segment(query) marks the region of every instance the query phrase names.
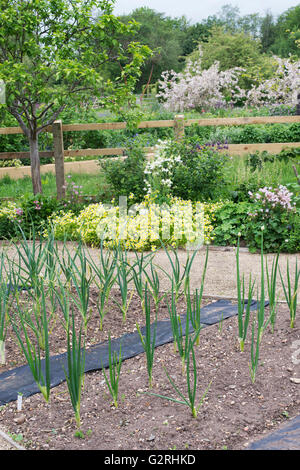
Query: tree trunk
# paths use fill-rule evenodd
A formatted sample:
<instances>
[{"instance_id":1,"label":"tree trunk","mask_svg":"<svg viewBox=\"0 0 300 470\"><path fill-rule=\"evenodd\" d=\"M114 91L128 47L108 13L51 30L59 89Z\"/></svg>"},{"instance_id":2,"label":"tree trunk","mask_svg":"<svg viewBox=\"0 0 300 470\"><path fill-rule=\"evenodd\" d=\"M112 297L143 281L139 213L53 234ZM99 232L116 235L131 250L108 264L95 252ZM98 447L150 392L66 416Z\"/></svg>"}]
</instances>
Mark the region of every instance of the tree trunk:
<instances>
[{"instance_id":1,"label":"tree trunk","mask_svg":"<svg viewBox=\"0 0 300 470\"><path fill-rule=\"evenodd\" d=\"M40 169L40 163L38 145L38 135L36 134L34 135L30 135L29 139L30 149L31 171L31 172L33 191L34 194L42 194L42 189Z\"/></svg>"}]
</instances>

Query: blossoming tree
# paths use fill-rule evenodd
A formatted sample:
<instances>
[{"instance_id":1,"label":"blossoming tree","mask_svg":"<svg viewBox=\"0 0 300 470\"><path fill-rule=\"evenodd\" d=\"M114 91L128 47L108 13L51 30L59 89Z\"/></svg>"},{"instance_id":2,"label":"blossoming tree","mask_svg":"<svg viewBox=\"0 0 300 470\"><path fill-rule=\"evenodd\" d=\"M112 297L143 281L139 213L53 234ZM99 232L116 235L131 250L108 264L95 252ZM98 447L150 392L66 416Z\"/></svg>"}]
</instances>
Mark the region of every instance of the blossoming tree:
<instances>
[{"instance_id":1,"label":"blossoming tree","mask_svg":"<svg viewBox=\"0 0 300 470\"><path fill-rule=\"evenodd\" d=\"M247 92L246 104L254 106L260 106L264 104L283 104L293 106L297 105L297 97L300 87L300 60L292 61L291 58L284 59L274 56L275 70L272 78L268 80L264 81Z\"/></svg>"},{"instance_id":2,"label":"blossoming tree","mask_svg":"<svg viewBox=\"0 0 300 470\"><path fill-rule=\"evenodd\" d=\"M228 102L235 102L246 94L238 85L239 75L243 69L237 67L224 71L220 71L218 62L216 62L206 70L202 70L201 55L201 48L199 58L195 61L188 61L184 72L177 73L171 70L163 72L162 79L158 81L159 89L157 96L163 100L165 108L172 111L183 111L190 108L200 108L204 106L214 106Z\"/></svg>"},{"instance_id":3,"label":"blossoming tree","mask_svg":"<svg viewBox=\"0 0 300 470\"><path fill-rule=\"evenodd\" d=\"M204 69L201 60L201 46L197 59L188 61L184 71L177 73L172 70L163 72L159 85L159 92L156 96L163 101L165 108L171 111L182 111L190 109L211 107L242 102L249 106L260 106L268 104L283 104L293 106L297 105L297 97L300 87L300 60L285 59L273 56L274 70L272 78L265 80L261 80L249 90L243 89L239 86L239 79L244 70L240 67L235 67L224 71L220 70L219 63L216 62L208 68Z\"/></svg>"}]
</instances>

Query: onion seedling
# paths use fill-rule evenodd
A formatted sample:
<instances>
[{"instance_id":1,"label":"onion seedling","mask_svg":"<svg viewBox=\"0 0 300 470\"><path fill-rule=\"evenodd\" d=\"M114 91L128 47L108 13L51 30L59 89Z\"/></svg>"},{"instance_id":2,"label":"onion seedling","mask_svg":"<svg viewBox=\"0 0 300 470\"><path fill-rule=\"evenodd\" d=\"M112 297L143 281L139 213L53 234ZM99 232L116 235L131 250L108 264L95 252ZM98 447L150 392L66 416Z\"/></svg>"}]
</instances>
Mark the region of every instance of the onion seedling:
<instances>
[{"instance_id":1,"label":"onion seedling","mask_svg":"<svg viewBox=\"0 0 300 470\"><path fill-rule=\"evenodd\" d=\"M115 299L113 299L121 311L123 319L123 322L125 322L129 306L131 302L133 295L133 290L129 295L129 284L131 280L130 275L131 268L127 260L127 252L124 253L119 247L118 252L118 257L119 261L117 267L117 271L116 282L119 288L121 295L121 302L119 302Z\"/></svg>"},{"instance_id":2,"label":"onion seedling","mask_svg":"<svg viewBox=\"0 0 300 470\"><path fill-rule=\"evenodd\" d=\"M100 318L100 330L102 330L104 317L106 314L106 305L112 288L115 281L116 277L115 271L117 266L117 257L115 256L112 257L110 252L104 253L103 245L101 240L100 253L100 261L99 265L90 258L89 262L94 274L93 280L98 288L99 293L96 305Z\"/></svg>"},{"instance_id":3,"label":"onion seedling","mask_svg":"<svg viewBox=\"0 0 300 470\"><path fill-rule=\"evenodd\" d=\"M147 282L145 288L144 301L144 305L146 318L145 335L142 332L137 322L136 324L137 330L139 334L143 348L144 348L146 355L149 384L149 387L152 388L152 374L154 359L154 354L156 338L157 320L157 309L156 311L156 315L152 334L151 315L151 304L149 295L148 291Z\"/></svg>"},{"instance_id":4,"label":"onion seedling","mask_svg":"<svg viewBox=\"0 0 300 470\"><path fill-rule=\"evenodd\" d=\"M23 285L31 285L35 291L39 292L40 287L39 283L39 279L45 264L48 250L47 243L43 246L41 242L38 243L37 240L34 225L32 228L32 239L28 241L22 229L19 227L22 236L18 243L13 243L18 257L18 262L13 262L18 266L19 272L19 276Z\"/></svg>"},{"instance_id":5,"label":"onion seedling","mask_svg":"<svg viewBox=\"0 0 300 470\"><path fill-rule=\"evenodd\" d=\"M187 312L185 320L185 331L183 331L182 322L181 316L177 314L176 301L176 294L172 290L171 299L171 306L168 302L168 308L171 325L172 330L174 339L174 347L175 351L177 350L181 358L182 366L182 370L184 373L186 360L189 353L190 341L193 346L199 336L202 325L200 325L195 331L194 329L192 340L189 332L190 326L190 316ZM185 339L182 338L185 337Z\"/></svg>"},{"instance_id":6,"label":"onion seedling","mask_svg":"<svg viewBox=\"0 0 300 470\"><path fill-rule=\"evenodd\" d=\"M115 350L112 354L111 343L111 338L109 333L108 345L109 367L109 377L107 377L102 363L103 372L106 384L112 397L115 408L119 407L118 406L118 400L119 382L122 363L122 358L121 345L120 343L119 358Z\"/></svg>"},{"instance_id":7,"label":"onion seedling","mask_svg":"<svg viewBox=\"0 0 300 470\"><path fill-rule=\"evenodd\" d=\"M194 331L198 329L200 333L201 323L201 319L200 321L201 313L201 294L197 288L193 296L193 301L189 288L186 295L187 301L187 315L189 318L193 327ZM200 336L198 335L196 339L196 343L199 347L200 340Z\"/></svg>"},{"instance_id":8,"label":"onion seedling","mask_svg":"<svg viewBox=\"0 0 300 470\"><path fill-rule=\"evenodd\" d=\"M161 267L160 268L170 280L172 284L172 288L175 292L175 302L177 303L181 295L182 285L183 287L183 292L186 294L189 282L191 268L195 257L198 251L194 251L192 258L188 254L186 263L182 272L179 258L177 249L170 247L174 257L174 261L165 245L162 243L163 246L166 253L171 266L171 276L167 271Z\"/></svg>"},{"instance_id":9,"label":"onion seedling","mask_svg":"<svg viewBox=\"0 0 300 470\"><path fill-rule=\"evenodd\" d=\"M13 299L15 293L11 288L11 280L10 282L11 277L10 273L6 277L5 268L5 256L3 252L1 252L0 257L0 346L4 347L4 342L6 338L7 331L7 327L9 320L9 312Z\"/></svg>"},{"instance_id":10,"label":"onion seedling","mask_svg":"<svg viewBox=\"0 0 300 470\"><path fill-rule=\"evenodd\" d=\"M48 235L45 243L46 243L45 269L45 278L50 280L54 280L57 273L58 260L57 255L57 243L55 242L54 229L52 228L48 233Z\"/></svg>"},{"instance_id":11,"label":"onion seedling","mask_svg":"<svg viewBox=\"0 0 300 470\"><path fill-rule=\"evenodd\" d=\"M148 264L152 263L153 257L152 253L145 255L144 253L138 254L135 250L135 254L136 260L134 264L133 262L132 269L132 276L137 294L139 296L143 313L145 313L144 300L144 287L145 283L144 278L145 270Z\"/></svg>"},{"instance_id":12,"label":"onion seedling","mask_svg":"<svg viewBox=\"0 0 300 470\"><path fill-rule=\"evenodd\" d=\"M69 249L67 248L66 241L64 241L63 246L61 253L60 254L57 248L53 246L53 248L60 270L64 277L66 286L71 286L73 267L78 257L81 250L81 242L79 242L77 247L74 253L71 253ZM59 272L58 275L59 278Z\"/></svg>"},{"instance_id":13,"label":"onion seedling","mask_svg":"<svg viewBox=\"0 0 300 470\"><path fill-rule=\"evenodd\" d=\"M191 300L190 287L189 282L187 283L186 290L187 311L187 315L189 315L194 330L200 332L201 326L201 306L203 295L205 278L207 267L208 259L208 255L209 251L207 246L205 261L201 279L200 289L196 289L195 293L193 297L193 301ZM200 336L198 335L196 340L196 344L199 345L200 340Z\"/></svg>"},{"instance_id":14,"label":"onion seedling","mask_svg":"<svg viewBox=\"0 0 300 470\"><path fill-rule=\"evenodd\" d=\"M70 325L68 325L67 338L67 357L68 371L63 367L67 383L70 398L75 415L75 418L78 429L81 423L80 415L81 397L84 381L85 357L85 341L82 347L82 327L81 325L77 340L76 335L76 331L74 318L74 314L72 314L72 335L70 331Z\"/></svg>"},{"instance_id":15,"label":"onion seedling","mask_svg":"<svg viewBox=\"0 0 300 470\"><path fill-rule=\"evenodd\" d=\"M197 368L195 356L191 339L189 344L186 365L187 396L184 396L169 375L166 369L164 368L165 372L170 383L182 400L150 392L147 392L148 394L162 398L172 402L185 405L189 407L191 411L193 418L197 418L198 411L202 405L205 398L207 394L212 382L211 381L202 396L197 406L196 403L197 381ZM193 374L191 374L190 359L190 355L192 355L192 362Z\"/></svg>"},{"instance_id":16,"label":"onion seedling","mask_svg":"<svg viewBox=\"0 0 300 470\"><path fill-rule=\"evenodd\" d=\"M60 278L57 279L58 287L55 287L55 296L63 314L63 319L61 318L60 320L65 330L68 331L70 315L70 299L71 295L68 289L65 288L64 284Z\"/></svg>"},{"instance_id":17,"label":"onion seedling","mask_svg":"<svg viewBox=\"0 0 300 470\"><path fill-rule=\"evenodd\" d=\"M158 274L154 266L152 262L150 265L150 274L149 272L145 270L145 274L149 287L155 306L156 313L158 310L158 308L161 301L165 298L166 294L167 293L163 293L161 296L160 289L160 282Z\"/></svg>"},{"instance_id":18,"label":"onion seedling","mask_svg":"<svg viewBox=\"0 0 300 470\"><path fill-rule=\"evenodd\" d=\"M270 312L270 320L272 327L272 332L274 333L276 317L277 303L278 298L276 296L276 285L278 269L279 253L278 253L275 259L273 259L272 265L271 272L269 271L267 259L266 260L266 269L267 281L268 293Z\"/></svg>"},{"instance_id":19,"label":"onion seedling","mask_svg":"<svg viewBox=\"0 0 300 470\"><path fill-rule=\"evenodd\" d=\"M77 267L77 264L71 259L71 275L72 283L76 291L76 296L71 294L74 301L82 317L84 330L86 333L87 329L87 325L90 319L89 308L89 300L90 288L92 280L91 272L89 267L87 264L85 253L80 250L78 253L79 263L80 261L80 267Z\"/></svg>"},{"instance_id":20,"label":"onion seedling","mask_svg":"<svg viewBox=\"0 0 300 470\"><path fill-rule=\"evenodd\" d=\"M53 324L55 324L57 319L57 304L56 289L57 280L60 279L58 275L58 269L57 246L57 242L55 242L54 231L53 229L48 231L48 237L46 242L47 248L45 263L45 271L44 275L45 281L45 286L47 290L47 297L50 303L49 307L50 311L50 318L53 318L54 320Z\"/></svg>"},{"instance_id":21,"label":"onion seedling","mask_svg":"<svg viewBox=\"0 0 300 470\"><path fill-rule=\"evenodd\" d=\"M252 282L251 277L251 273L250 275L248 291L248 298L247 302L246 311L245 310L245 306L246 302L245 297L245 278L243 274L242 278L242 282L240 276L239 256L240 238L240 233L239 235L237 244L236 257L236 264L237 286L238 308L238 336L240 347L240 351L243 352L244 350L244 346L247 334L248 327L250 315L251 304L253 296L255 281Z\"/></svg>"},{"instance_id":22,"label":"onion seedling","mask_svg":"<svg viewBox=\"0 0 300 470\"><path fill-rule=\"evenodd\" d=\"M259 362L260 346L260 342L261 338L259 325L257 323L258 322L254 319L253 319L252 323L252 327L251 348L251 361L249 365L249 368L251 380L253 384L254 384L256 377ZM256 346L255 343L255 331L256 323L258 326L257 330Z\"/></svg>"},{"instance_id":23,"label":"onion seedling","mask_svg":"<svg viewBox=\"0 0 300 470\"><path fill-rule=\"evenodd\" d=\"M100 249L99 264L95 262L92 258L89 259L89 263L94 273L93 281L95 281L99 289L101 289L102 284L106 284L110 291L115 281L115 272L117 265L117 253L115 252L112 254L109 250L105 251L103 244L103 240L101 240Z\"/></svg>"},{"instance_id":24,"label":"onion seedling","mask_svg":"<svg viewBox=\"0 0 300 470\"><path fill-rule=\"evenodd\" d=\"M266 328L271 320L271 315L266 321L265 318L265 273L264 264L263 241L263 233L264 227L262 227L261 238L261 276L260 299L258 305L257 317L258 325L258 339L259 345L261 342L263 333Z\"/></svg>"},{"instance_id":25,"label":"onion seedling","mask_svg":"<svg viewBox=\"0 0 300 470\"><path fill-rule=\"evenodd\" d=\"M19 328L14 317L12 323L13 329L17 337L20 346L25 356L34 379L46 402L49 402L51 381L50 378L50 355L48 333L48 322L45 298L42 293L41 300L41 324L36 325L32 319L27 317L26 321L25 319L24 312L18 307L17 311L20 324ZM33 343L28 334L27 329L28 325L36 337L36 347ZM41 329L42 327L43 338L44 360L44 368L42 365L42 357L40 344L41 340ZM24 340L21 333L23 333L25 339ZM43 292L42 285L41 287L41 292ZM36 314L34 318L38 318Z\"/></svg>"},{"instance_id":26,"label":"onion seedling","mask_svg":"<svg viewBox=\"0 0 300 470\"><path fill-rule=\"evenodd\" d=\"M285 298L289 308L290 316L290 328L294 328L295 324L297 305L298 289L300 274L300 268L298 271L298 263L296 258L296 264L295 268L294 281L292 286L291 272L290 272L289 262L287 259L287 266L286 270L287 278L287 286L286 288L280 268L279 269L282 287L283 287Z\"/></svg>"}]
</instances>

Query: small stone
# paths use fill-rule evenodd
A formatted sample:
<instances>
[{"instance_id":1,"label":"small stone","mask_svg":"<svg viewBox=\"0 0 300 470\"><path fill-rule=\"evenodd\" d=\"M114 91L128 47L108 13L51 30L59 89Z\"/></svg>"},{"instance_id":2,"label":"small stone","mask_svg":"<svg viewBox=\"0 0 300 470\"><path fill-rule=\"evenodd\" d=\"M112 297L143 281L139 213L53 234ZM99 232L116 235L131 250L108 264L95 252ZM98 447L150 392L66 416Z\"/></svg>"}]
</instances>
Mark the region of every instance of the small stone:
<instances>
[{"instance_id":1,"label":"small stone","mask_svg":"<svg viewBox=\"0 0 300 470\"><path fill-rule=\"evenodd\" d=\"M20 415L16 418L14 420L15 423L19 425L23 424L26 420L26 416L23 414L21 415Z\"/></svg>"},{"instance_id":2,"label":"small stone","mask_svg":"<svg viewBox=\"0 0 300 470\"><path fill-rule=\"evenodd\" d=\"M151 434L147 439L147 441L154 441L155 439L155 435Z\"/></svg>"},{"instance_id":3,"label":"small stone","mask_svg":"<svg viewBox=\"0 0 300 470\"><path fill-rule=\"evenodd\" d=\"M290 378L290 381L297 384L300 384L300 378Z\"/></svg>"}]
</instances>

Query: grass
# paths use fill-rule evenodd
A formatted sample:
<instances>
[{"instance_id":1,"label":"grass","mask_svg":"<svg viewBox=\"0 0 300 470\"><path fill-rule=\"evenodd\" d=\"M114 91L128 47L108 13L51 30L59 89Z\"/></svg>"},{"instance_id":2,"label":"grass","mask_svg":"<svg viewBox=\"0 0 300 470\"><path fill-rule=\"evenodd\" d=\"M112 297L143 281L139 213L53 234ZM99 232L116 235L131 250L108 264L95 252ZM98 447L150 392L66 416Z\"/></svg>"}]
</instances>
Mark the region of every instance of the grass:
<instances>
[{"instance_id":1,"label":"grass","mask_svg":"<svg viewBox=\"0 0 300 470\"><path fill-rule=\"evenodd\" d=\"M280 184L284 185L295 182L295 174L294 174L291 162L285 163L284 161L276 160L273 162L264 162L261 169L256 169L253 173L246 164L247 155L243 155L241 156L233 156L231 160L228 163L225 169L225 177L228 182L229 186L234 186L240 184L254 181L259 183L263 186L276 185Z\"/></svg>"},{"instance_id":2,"label":"grass","mask_svg":"<svg viewBox=\"0 0 300 470\"><path fill-rule=\"evenodd\" d=\"M5 176L0 179L0 198L17 198L26 195L32 195L32 183L30 175L22 178L15 180L7 176ZM77 185L82 187L82 193L89 196L98 195L102 191L105 180L103 172L96 175L82 174L72 174L72 181ZM56 185L55 174L48 173L41 176L43 193L47 196L56 196Z\"/></svg>"}]
</instances>

